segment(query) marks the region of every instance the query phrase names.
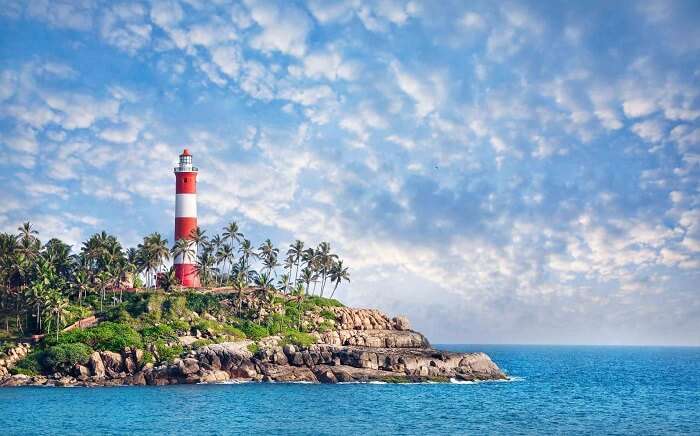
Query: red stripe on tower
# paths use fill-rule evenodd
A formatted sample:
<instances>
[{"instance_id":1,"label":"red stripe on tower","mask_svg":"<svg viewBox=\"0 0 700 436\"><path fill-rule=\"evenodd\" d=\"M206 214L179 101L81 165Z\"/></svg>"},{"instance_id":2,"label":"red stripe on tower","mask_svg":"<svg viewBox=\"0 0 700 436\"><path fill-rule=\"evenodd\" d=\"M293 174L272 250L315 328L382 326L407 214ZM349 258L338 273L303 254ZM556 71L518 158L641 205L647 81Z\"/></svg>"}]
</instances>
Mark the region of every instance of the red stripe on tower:
<instances>
[{"instance_id":1,"label":"red stripe on tower","mask_svg":"<svg viewBox=\"0 0 700 436\"><path fill-rule=\"evenodd\" d=\"M182 239L192 240L192 233L197 227L196 178L199 170L192 165L192 156L186 148L179 157L179 166L174 168L176 183L175 234L175 241ZM193 254L177 256L174 261L176 276L184 287L199 287L199 281L195 266L195 258ZM191 245L193 252L196 248L193 241Z\"/></svg>"}]
</instances>

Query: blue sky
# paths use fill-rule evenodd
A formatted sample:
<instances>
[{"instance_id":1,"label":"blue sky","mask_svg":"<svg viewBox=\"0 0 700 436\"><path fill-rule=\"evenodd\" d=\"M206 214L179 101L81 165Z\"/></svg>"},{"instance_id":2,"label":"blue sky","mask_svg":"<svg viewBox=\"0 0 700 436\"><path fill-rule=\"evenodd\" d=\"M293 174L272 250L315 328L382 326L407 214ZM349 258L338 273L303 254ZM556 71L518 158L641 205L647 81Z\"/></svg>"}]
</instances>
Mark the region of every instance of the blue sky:
<instances>
[{"instance_id":1,"label":"blue sky","mask_svg":"<svg viewBox=\"0 0 700 436\"><path fill-rule=\"evenodd\" d=\"M45 238L59 237L74 245L103 228L132 247L146 234L158 230L172 240L174 205L173 167L182 148L189 147L200 170L199 223L211 232L236 219L255 244L268 237L281 246L296 238L315 244L326 239L351 267L352 283L338 291L344 302L408 315L434 342L656 344L700 344L700 86L700 5L696 2L455 2L378 1L242 2L183 0L141 2L45 1L20 2L0 0L0 230L14 231L21 221L32 220Z\"/></svg>"}]
</instances>

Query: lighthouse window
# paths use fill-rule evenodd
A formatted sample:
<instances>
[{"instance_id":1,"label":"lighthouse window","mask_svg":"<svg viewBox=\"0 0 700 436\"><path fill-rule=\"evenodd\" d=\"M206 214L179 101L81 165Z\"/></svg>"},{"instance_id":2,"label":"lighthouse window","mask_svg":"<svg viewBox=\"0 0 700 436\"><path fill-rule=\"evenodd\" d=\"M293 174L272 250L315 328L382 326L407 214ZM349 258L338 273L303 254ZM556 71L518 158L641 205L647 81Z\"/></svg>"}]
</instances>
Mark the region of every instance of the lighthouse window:
<instances>
[{"instance_id":1,"label":"lighthouse window","mask_svg":"<svg viewBox=\"0 0 700 436\"><path fill-rule=\"evenodd\" d=\"M188 183L188 178L184 178L184 182L187 183Z\"/></svg>"}]
</instances>

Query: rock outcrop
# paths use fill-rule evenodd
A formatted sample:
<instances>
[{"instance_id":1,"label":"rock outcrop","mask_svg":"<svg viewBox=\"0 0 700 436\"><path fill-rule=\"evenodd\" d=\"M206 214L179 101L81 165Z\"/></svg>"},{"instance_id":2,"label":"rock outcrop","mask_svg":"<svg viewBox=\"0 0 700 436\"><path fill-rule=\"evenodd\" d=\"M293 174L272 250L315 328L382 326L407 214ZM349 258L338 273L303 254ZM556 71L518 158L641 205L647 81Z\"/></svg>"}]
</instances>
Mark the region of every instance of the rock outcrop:
<instances>
[{"instance_id":1,"label":"rock outcrop","mask_svg":"<svg viewBox=\"0 0 700 436\"><path fill-rule=\"evenodd\" d=\"M0 378L0 386L40 385L64 386L135 385L163 385L189 383L215 383L229 380L326 383L378 381L401 382L464 380L496 380L507 378L485 353L459 353L434 350L423 335L410 329L410 324L405 317L390 318L377 310L342 308L330 308L335 318L332 322L333 329L313 333L317 343L309 346L300 346L284 342L283 338L276 336L267 337L257 342L246 340L205 345L165 365L156 366L144 362L142 350L128 348L119 353L105 351L92 353L86 365L76 365L69 374L29 377L22 375ZM328 324L328 316L318 322Z\"/></svg>"}]
</instances>

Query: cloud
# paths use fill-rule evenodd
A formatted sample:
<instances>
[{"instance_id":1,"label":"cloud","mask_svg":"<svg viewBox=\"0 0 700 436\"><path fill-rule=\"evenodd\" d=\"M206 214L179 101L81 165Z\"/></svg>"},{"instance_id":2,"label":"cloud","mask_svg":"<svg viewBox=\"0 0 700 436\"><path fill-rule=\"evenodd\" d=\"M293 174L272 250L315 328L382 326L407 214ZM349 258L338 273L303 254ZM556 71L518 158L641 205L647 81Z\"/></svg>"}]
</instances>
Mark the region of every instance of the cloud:
<instances>
[{"instance_id":1,"label":"cloud","mask_svg":"<svg viewBox=\"0 0 700 436\"><path fill-rule=\"evenodd\" d=\"M60 28L65 28L77 30L89 30L92 26L95 3L90 0L35 0L27 3L27 14L29 17L43 21L52 26Z\"/></svg>"},{"instance_id":2,"label":"cloud","mask_svg":"<svg viewBox=\"0 0 700 436\"><path fill-rule=\"evenodd\" d=\"M428 75L428 80L422 80L415 76L405 71L403 67L397 61L391 62L391 68L395 76L399 88L406 94L415 101L416 114L420 119L436 110L444 97L446 90L446 85L441 77L435 74Z\"/></svg>"},{"instance_id":3,"label":"cloud","mask_svg":"<svg viewBox=\"0 0 700 436\"><path fill-rule=\"evenodd\" d=\"M623 109L626 116L632 118L636 118L643 117L652 113L656 110L656 106L654 102L650 100L641 98L635 98L623 102Z\"/></svg>"},{"instance_id":4,"label":"cloud","mask_svg":"<svg viewBox=\"0 0 700 436\"><path fill-rule=\"evenodd\" d=\"M656 143L661 141L665 135L665 130L664 125L661 121L655 120L648 120L643 122L635 123L632 127L632 131L636 134L643 139L652 143Z\"/></svg>"},{"instance_id":5,"label":"cloud","mask_svg":"<svg viewBox=\"0 0 700 436\"><path fill-rule=\"evenodd\" d=\"M251 17L261 29L260 33L254 36L250 42L251 47L264 51L278 51L285 54L297 57L303 56L306 51L306 39L311 27L311 23L308 17L303 11L288 4L275 5L271 3L259 2L255 0L246 0L245 4L249 8Z\"/></svg>"},{"instance_id":6,"label":"cloud","mask_svg":"<svg viewBox=\"0 0 700 436\"><path fill-rule=\"evenodd\" d=\"M143 5L136 3L124 3L117 4L108 9L101 17L100 33L107 43L111 44L120 49L132 54L145 46L150 42L151 32L151 25L146 22L147 12Z\"/></svg>"}]
</instances>

